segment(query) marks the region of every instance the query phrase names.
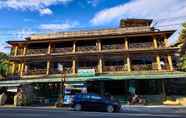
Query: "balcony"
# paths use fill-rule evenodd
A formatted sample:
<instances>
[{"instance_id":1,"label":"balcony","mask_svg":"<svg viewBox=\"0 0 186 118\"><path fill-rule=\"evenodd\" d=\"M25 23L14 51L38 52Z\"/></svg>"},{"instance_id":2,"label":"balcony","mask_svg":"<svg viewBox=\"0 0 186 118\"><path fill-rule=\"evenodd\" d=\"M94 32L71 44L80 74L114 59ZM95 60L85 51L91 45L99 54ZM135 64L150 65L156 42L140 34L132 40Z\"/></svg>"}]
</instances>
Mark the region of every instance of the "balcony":
<instances>
[{"instance_id":1,"label":"balcony","mask_svg":"<svg viewBox=\"0 0 186 118\"><path fill-rule=\"evenodd\" d=\"M72 52L73 50L73 48L71 47L66 47L64 48L56 48L52 49L52 51L50 52L55 53L61 53Z\"/></svg>"},{"instance_id":2,"label":"balcony","mask_svg":"<svg viewBox=\"0 0 186 118\"><path fill-rule=\"evenodd\" d=\"M22 55L22 51L23 50L19 49L18 48L17 53L18 56Z\"/></svg>"},{"instance_id":3,"label":"balcony","mask_svg":"<svg viewBox=\"0 0 186 118\"><path fill-rule=\"evenodd\" d=\"M79 52L90 52L98 50L97 49L97 47L95 46L80 46L75 49Z\"/></svg>"},{"instance_id":4,"label":"balcony","mask_svg":"<svg viewBox=\"0 0 186 118\"><path fill-rule=\"evenodd\" d=\"M123 49L125 47L121 44L115 44L111 45L102 45L102 50L106 50L119 49Z\"/></svg>"},{"instance_id":5,"label":"balcony","mask_svg":"<svg viewBox=\"0 0 186 118\"><path fill-rule=\"evenodd\" d=\"M46 54L48 50L47 48L45 49L27 49L27 51L26 55L30 55L39 54Z\"/></svg>"},{"instance_id":6,"label":"balcony","mask_svg":"<svg viewBox=\"0 0 186 118\"><path fill-rule=\"evenodd\" d=\"M131 65L131 69L134 71L146 71L157 70L157 64L137 64L135 65Z\"/></svg>"},{"instance_id":7,"label":"balcony","mask_svg":"<svg viewBox=\"0 0 186 118\"><path fill-rule=\"evenodd\" d=\"M123 71L127 71L127 67L126 67L123 65L120 65L116 66L103 66L103 71L108 72L112 72Z\"/></svg>"},{"instance_id":8,"label":"balcony","mask_svg":"<svg viewBox=\"0 0 186 118\"><path fill-rule=\"evenodd\" d=\"M133 49L138 48L152 48L153 47L153 43L152 42L144 43L131 43L133 42L129 43L129 48L135 48Z\"/></svg>"},{"instance_id":9,"label":"balcony","mask_svg":"<svg viewBox=\"0 0 186 118\"><path fill-rule=\"evenodd\" d=\"M46 74L47 70L48 69L29 69L23 74L26 75L33 75Z\"/></svg>"},{"instance_id":10,"label":"balcony","mask_svg":"<svg viewBox=\"0 0 186 118\"><path fill-rule=\"evenodd\" d=\"M61 74L61 72L56 68L52 68L54 69L50 69L50 74ZM71 74L72 72L72 68L70 67L65 67L66 72L67 74Z\"/></svg>"},{"instance_id":11,"label":"balcony","mask_svg":"<svg viewBox=\"0 0 186 118\"><path fill-rule=\"evenodd\" d=\"M98 70L96 66L86 66L88 67L82 66L84 67L78 67L78 69L94 69L97 74Z\"/></svg>"}]
</instances>

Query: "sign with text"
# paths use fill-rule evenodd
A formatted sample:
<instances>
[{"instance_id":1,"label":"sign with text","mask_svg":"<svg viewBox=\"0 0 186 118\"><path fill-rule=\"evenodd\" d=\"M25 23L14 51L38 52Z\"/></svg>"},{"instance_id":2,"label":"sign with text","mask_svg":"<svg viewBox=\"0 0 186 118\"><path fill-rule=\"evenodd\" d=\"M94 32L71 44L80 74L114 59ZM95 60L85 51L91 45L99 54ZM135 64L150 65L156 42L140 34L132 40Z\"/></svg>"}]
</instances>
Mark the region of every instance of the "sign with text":
<instances>
[{"instance_id":1,"label":"sign with text","mask_svg":"<svg viewBox=\"0 0 186 118\"><path fill-rule=\"evenodd\" d=\"M78 76L95 76L95 69L78 69Z\"/></svg>"}]
</instances>

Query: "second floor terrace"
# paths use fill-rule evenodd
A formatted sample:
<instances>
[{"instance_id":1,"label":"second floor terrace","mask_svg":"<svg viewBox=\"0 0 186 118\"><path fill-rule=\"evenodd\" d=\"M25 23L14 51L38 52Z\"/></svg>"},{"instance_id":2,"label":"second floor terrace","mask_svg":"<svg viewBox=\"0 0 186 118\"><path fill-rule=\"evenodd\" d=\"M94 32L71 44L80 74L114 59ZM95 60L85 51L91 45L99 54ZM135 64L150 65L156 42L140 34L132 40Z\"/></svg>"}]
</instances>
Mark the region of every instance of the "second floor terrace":
<instances>
[{"instance_id":1,"label":"second floor terrace","mask_svg":"<svg viewBox=\"0 0 186 118\"><path fill-rule=\"evenodd\" d=\"M38 42L25 42L21 45L13 45L11 52L11 56L19 56L32 55L51 54L70 53L83 53L96 52L107 51L126 50L124 51L131 50L135 50L142 49L146 50L151 49L149 50L156 49L164 49L168 48L167 39L168 38L164 35L160 35L156 36L151 35L149 36L126 37L120 38L120 37L100 39L88 40L81 40L65 41L59 40L55 42L46 41Z\"/></svg>"}]
</instances>

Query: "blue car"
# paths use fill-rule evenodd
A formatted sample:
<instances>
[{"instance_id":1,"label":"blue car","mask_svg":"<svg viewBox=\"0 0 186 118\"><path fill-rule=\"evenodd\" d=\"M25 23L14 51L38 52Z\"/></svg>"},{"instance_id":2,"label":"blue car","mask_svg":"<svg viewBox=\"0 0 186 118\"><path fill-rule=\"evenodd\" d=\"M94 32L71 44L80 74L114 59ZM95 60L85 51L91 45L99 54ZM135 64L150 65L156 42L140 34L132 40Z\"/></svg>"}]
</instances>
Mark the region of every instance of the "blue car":
<instances>
[{"instance_id":1,"label":"blue car","mask_svg":"<svg viewBox=\"0 0 186 118\"><path fill-rule=\"evenodd\" d=\"M89 94L79 94L75 95L72 102L72 108L73 106L74 110L78 111L83 110L89 110L100 111L115 112L119 112L121 108L121 104L117 101L113 99L112 99L109 97L102 96L95 94L91 93L87 93Z\"/></svg>"}]
</instances>

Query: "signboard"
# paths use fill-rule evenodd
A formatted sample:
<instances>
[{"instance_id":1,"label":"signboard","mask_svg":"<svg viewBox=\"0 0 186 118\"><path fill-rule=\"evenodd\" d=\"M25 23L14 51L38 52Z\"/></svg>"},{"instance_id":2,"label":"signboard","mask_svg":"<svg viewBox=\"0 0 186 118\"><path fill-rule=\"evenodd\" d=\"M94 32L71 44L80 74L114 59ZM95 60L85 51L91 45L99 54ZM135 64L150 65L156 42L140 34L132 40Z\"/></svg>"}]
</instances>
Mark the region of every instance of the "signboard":
<instances>
[{"instance_id":1,"label":"signboard","mask_svg":"<svg viewBox=\"0 0 186 118\"><path fill-rule=\"evenodd\" d=\"M85 76L83 77L91 76L95 76L95 69L78 69L78 76Z\"/></svg>"}]
</instances>

